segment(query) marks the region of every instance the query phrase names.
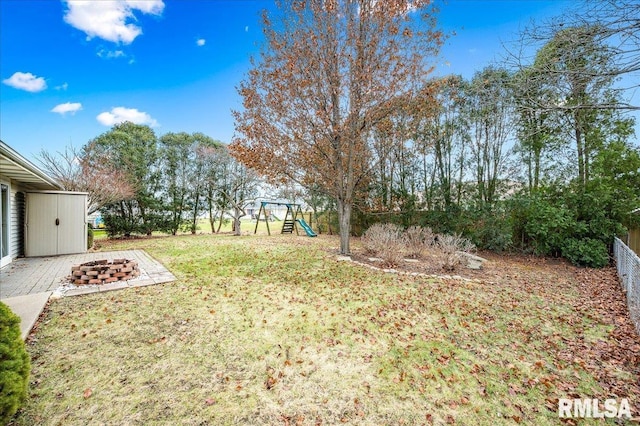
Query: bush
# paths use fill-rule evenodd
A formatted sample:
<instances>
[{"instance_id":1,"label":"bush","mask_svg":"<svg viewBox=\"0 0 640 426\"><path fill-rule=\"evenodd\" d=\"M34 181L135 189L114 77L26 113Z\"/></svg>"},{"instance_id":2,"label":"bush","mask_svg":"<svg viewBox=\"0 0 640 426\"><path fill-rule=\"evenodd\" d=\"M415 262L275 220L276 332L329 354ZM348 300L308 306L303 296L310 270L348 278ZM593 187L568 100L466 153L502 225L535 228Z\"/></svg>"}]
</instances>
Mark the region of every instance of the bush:
<instances>
[{"instance_id":1,"label":"bush","mask_svg":"<svg viewBox=\"0 0 640 426\"><path fill-rule=\"evenodd\" d=\"M436 238L437 240L437 246L441 251L444 257L442 268L447 271L453 271L461 264L462 260L461 252L471 252L475 247L469 240L458 235L448 235L438 234Z\"/></svg>"},{"instance_id":2,"label":"bush","mask_svg":"<svg viewBox=\"0 0 640 426\"><path fill-rule=\"evenodd\" d=\"M628 205L606 186L592 180L586 188L568 186L564 191L553 192L548 191L530 196L519 196L514 202L512 212L514 228L514 242L518 241L523 249L532 249L536 254L557 256L561 255L574 264L580 266L602 267L608 264L608 250L613 241L613 236L625 232L622 223L624 212L628 210Z\"/></svg>"},{"instance_id":3,"label":"bush","mask_svg":"<svg viewBox=\"0 0 640 426\"><path fill-rule=\"evenodd\" d=\"M503 209L498 207L491 211L480 211L476 212L472 211L466 212L466 215L472 219L461 232L472 241L476 247L489 250L496 252L502 252L507 251L512 247L513 232L511 222L511 216Z\"/></svg>"},{"instance_id":4,"label":"bush","mask_svg":"<svg viewBox=\"0 0 640 426\"><path fill-rule=\"evenodd\" d=\"M432 230L428 227L411 226L404 232L407 252L407 256L413 258L419 258L423 257L425 250L433 245L435 235Z\"/></svg>"},{"instance_id":5,"label":"bush","mask_svg":"<svg viewBox=\"0 0 640 426\"><path fill-rule=\"evenodd\" d=\"M139 233L139 225L134 218L128 217L123 217L120 215L112 214L107 211L103 211L102 215L108 236L111 238L122 236L128 237L135 233Z\"/></svg>"},{"instance_id":6,"label":"bush","mask_svg":"<svg viewBox=\"0 0 640 426\"><path fill-rule=\"evenodd\" d=\"M20 318L13 313L6 305L0 302L0 424L4 425L11 419L26 399L30 369L30 360L21 337L20 326Z\"/></svg>"},{"instance_id":7,"label":"bush","mask_svg":"<svg viewBox=\"0 0 640 426\"><path fill-rule=\"evenodd\" d=\"M589 238L583 239L568 239L563 246L562 255L573 264L579 266L583 266L595 268L601 268L605 266L609 263L609 259L608 250L606 244L602 241Z\"/></svg>"},{"instance_id":8,"label":"bush","mask_svg":"<svg viewBox=\"0 0 640 426\"><path fill-rule=\"evenodd\" d=\"M87 226L87 249L91 249L93 247L94 243L94 236L93 225L90 223L88 223Z\"/></svg>"},{"instance_id":9,"label":"bush","mask_svg":"<svg viewBox=\"0 0 640 426\"><path fill-rule=\"evenodd\" d=\"M403 260L403 251L404 247L403 230L400 226L393 224L373 224L364 234L362 238L362 243L364 248L367 253L372 254L382 259L385 266L391 267L396 266Z\"/></svg>"}]
</instances>

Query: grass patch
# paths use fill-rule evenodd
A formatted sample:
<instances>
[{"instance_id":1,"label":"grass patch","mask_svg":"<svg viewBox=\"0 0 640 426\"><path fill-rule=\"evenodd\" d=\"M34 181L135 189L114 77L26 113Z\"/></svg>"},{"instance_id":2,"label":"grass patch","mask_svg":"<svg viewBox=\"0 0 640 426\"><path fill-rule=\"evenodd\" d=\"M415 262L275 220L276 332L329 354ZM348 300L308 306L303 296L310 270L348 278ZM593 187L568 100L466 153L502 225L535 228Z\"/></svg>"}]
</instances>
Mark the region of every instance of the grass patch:
<instances>
[{"instance_id":1,"label":"grass patch","mask_svg":"<svg viewBox=\"0 0 640 426\"><path fill-rule=\"evenodd\" d=\"M179 279L175 283L53 301L28 348L34 361L29 401L14 422L18 425L49 424L216 424L436 424L451 423L485 425L522 423L542 425L558 423L554 400L572 395L605 398L598 382L575 358L566 356L566 341L581 339L607 339L607 326L572 309L579 296L571 281L552 278L543 285L531 285L525 274L508 284L494 285L385 274L335 260L331 254L338 243L333 237L246 236L242 237L200 235L112 242L102 241L102 250L143 248L166 265ZM632 380L635 376L617 366L612 366L622 379Z\"/></svg>"}]
</instances>

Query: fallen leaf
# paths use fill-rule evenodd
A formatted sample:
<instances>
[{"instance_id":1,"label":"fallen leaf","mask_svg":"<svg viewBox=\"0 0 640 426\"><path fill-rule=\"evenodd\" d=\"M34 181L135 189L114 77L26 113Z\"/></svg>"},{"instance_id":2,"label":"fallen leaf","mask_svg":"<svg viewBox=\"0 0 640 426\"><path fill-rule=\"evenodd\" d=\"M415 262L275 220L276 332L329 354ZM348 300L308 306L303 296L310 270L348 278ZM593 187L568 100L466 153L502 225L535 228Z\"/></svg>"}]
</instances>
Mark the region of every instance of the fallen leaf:
<instances>
[{"instance_id":1,"label":"fallen leaf","mask_svg":"<svg viewBox=\"0 0 640 426\"><path fill-rule=\"evenodd\" d=\"M83 395L84 399L88 399L92 394L92 389L90 388L88 388L84 390Z\"/></svg>"}]
</instances>

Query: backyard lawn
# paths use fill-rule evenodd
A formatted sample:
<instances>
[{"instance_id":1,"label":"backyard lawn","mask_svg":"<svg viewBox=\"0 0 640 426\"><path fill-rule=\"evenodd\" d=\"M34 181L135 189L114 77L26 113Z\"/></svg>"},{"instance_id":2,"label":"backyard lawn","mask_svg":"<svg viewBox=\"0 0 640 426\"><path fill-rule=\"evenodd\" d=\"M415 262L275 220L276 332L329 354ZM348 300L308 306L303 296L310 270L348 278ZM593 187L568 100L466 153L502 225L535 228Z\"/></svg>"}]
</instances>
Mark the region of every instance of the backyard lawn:
<instances>
[{"instance_id":1,"label":"backyard lawn","mask_svg":"<svg viewBox=\"0 0 640 426\"><path fill-rule=\"evenodd\" d=\"M633 414L637 416L640 342L624 310L623 296L612 277L612 271L579 270L559 262L534 261L517 257L491 258L500 263L501 274L484 283L383 273L337 259L337 237L187 235L123 241L100 240L102 249L143 249L166 265L179 279L173 283L129 290L53 300L27 345L33 363L29 400L14 422L18 425L140 424L205 425L463 424L476 425L517 424L558 424L557 398L629 398Z\"/></svg>"}]
</instances>

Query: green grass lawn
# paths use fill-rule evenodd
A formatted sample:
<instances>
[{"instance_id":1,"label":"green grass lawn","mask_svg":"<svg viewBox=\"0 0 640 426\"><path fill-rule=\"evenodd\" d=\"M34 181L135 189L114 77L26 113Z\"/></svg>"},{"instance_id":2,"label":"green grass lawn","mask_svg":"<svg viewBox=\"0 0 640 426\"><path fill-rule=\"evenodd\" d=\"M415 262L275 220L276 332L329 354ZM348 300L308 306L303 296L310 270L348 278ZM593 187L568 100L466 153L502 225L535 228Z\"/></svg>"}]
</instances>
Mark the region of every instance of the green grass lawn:
<instances>
[{"instance_id":1,"label":"green grass lawn","mask_svg":"<svg viewBox=\"0 0 640 426\"><path fill-rule=\"evenodd\" d=\"M496 284L443 280L380 273L346 262L336 262L337 238L329 237L195 235L112 242L103 239L102 250L142 248L163 263L179 278L173 283L123 291L64 298L51 303L28 346L33 365L29 400L14 422L18 425L125 425L208 425L458 424L479 425L514 424L558 424L557 397L607 397L595 376L569 351L569 343L577 340L606 341L613 326L601 318L574 309L581 297L569 275L527 271ZM611 369L616 380L633 382L639 379L621 365L602 359L602 368Z\"/></svg>"}]
</instances>

